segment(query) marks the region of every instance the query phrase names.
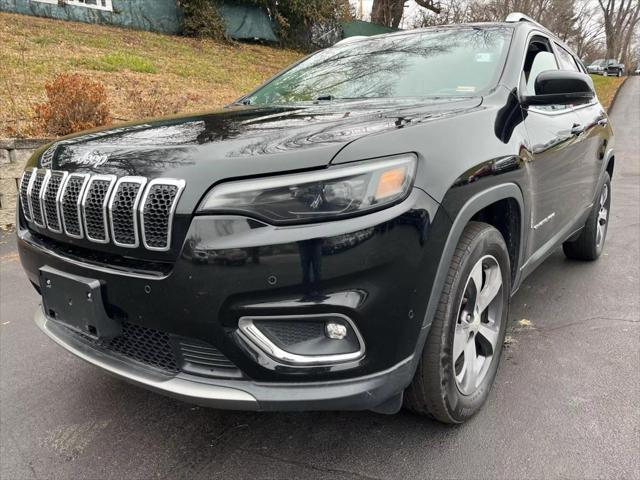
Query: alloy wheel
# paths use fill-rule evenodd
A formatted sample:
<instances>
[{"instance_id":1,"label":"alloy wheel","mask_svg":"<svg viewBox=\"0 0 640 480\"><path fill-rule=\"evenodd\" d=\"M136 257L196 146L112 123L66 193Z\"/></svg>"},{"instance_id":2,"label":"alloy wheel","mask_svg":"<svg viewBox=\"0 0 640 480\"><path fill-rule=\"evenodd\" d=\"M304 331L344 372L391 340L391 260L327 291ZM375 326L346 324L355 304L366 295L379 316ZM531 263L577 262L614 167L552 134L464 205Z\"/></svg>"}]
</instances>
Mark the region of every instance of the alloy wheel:
<instances>
[{"instance_id":1,"label":"alloy wheel","mask_svg":"<svg viewBox=\"0 0 640 480\"><path fill-rule=\"evenodd\" d=\"M605 184L601 193L599 204L599 209L597 222L596 227L596 244L597 248L600 248L603 242L605 237L608 224L608 216L609 212L608 205L608 186L609 185Z\"/></svg>"},{"instance_id":2,"label":"alloy wheel","mask_svg":"<svg viewBox=\"0 0 640 480\"><path fill-rule=\"evenodd\" d=\"M502 310L504 306L502 291L503 285L501 268L494 256L486 255L479 260L473 267L467 280L456 323L453 342L453 357L454 371L457 387L463 395L471 395L479 387L486 375L496 351L501 326Z\"/></svg>"}]
</instances>

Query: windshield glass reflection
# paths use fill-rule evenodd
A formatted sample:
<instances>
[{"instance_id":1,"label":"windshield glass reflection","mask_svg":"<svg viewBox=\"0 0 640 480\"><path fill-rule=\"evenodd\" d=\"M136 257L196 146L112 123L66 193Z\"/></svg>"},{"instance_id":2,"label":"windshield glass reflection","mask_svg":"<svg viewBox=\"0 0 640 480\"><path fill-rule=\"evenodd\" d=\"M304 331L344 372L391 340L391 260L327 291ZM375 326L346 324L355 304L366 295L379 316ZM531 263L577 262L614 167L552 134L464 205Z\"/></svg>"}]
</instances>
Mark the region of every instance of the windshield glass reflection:
<instances>
[{"instance_id":1,"label":"windshield glass reflection","mask_svg":"<svg viewBox=\"0 0 640 480\"><path fill-rule=\"evenodd\" d=\"M475 28L465 28L430 30L419 33L402 34L357 41L318 52L278 77L243 101L252 104L276 104L338 99L443 96L467 96L476 95L495 84L506 53L511 30L505 27Z\"/></svg>"}]
</instances>

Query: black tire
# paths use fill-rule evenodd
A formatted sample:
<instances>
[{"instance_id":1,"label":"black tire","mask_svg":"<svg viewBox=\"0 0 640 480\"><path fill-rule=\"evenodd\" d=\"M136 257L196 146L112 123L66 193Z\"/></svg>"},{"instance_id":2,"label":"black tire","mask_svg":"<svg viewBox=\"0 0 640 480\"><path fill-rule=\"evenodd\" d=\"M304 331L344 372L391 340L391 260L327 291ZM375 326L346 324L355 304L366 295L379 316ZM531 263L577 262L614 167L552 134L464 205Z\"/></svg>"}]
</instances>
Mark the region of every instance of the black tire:
<instances>
[{"instance_id":1,"label":"black tire","mask_svg":"<svg viewBox=\"0 0 640 480\"><path fill-rule=\"evenodd\" d=\"M455 250L438 306L412 383L406 390L404 399L405 407L418 414L431 417L441 422L453 424L464 422L478 411L486 400L498 367L507 324L511 286L510 261L505 241L499 231L490 225L478 222L470 222L464 231ZM502 282L501 291L494 297L502 300L499 329L495 348L484 377L475 391L469 394L462 393L456 380L453 353L454 335L468 281L473 267L487 255L492 255L500 267Z\"/></svg>"},{"instance_id":2,"label":"black tire","mask_svg":"<svg viewBox=\"0 0 640 480\"><path fill-rule=\"evenodd\" d=\"M610 213L611 191L611 184L609 174L605 172L605 180L599 194L598 198L595 202L583 229L577 239L563 243L563 250L567 258L578 260L592 261L598 259L603 250L606 238L608 224ZM598 225L601 221L601 207L606 208L606 216L601 240L598 243ZM606 199L603 206L601 203L602 195L606 191Z\"/></svg>"}]
</instances>

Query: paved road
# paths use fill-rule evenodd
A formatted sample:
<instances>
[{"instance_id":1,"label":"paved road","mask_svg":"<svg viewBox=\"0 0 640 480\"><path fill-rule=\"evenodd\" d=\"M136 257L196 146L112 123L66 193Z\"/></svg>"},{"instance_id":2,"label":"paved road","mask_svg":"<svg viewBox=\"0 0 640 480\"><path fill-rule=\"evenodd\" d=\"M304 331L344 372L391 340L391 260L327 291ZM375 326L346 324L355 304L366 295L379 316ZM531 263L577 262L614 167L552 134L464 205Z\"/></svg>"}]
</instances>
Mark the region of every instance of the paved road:
<instances>
[{"instance_id":1,"label":"paved road","mask_svg":"<svg viewBox=\"0 0 640 480\"><path fill-rule=\"evenodd\" d=\"M558 251L529 278L514 299L509 345L487 406L465 426L450 428L404 413L388 417L367 412L268 414L217 411L195 407L129 386L66 354L40 333L30 319L39 299L22 274L12 238L5 238L0 246L1 352L0 405L1 479L59 478L336 478L340 479L399 478L640 478L640 323L640 139L640 76L627 82L612 115L618 138L612 217L605 254L597 263L570 262Z\"/></svg>"}]
</instances>

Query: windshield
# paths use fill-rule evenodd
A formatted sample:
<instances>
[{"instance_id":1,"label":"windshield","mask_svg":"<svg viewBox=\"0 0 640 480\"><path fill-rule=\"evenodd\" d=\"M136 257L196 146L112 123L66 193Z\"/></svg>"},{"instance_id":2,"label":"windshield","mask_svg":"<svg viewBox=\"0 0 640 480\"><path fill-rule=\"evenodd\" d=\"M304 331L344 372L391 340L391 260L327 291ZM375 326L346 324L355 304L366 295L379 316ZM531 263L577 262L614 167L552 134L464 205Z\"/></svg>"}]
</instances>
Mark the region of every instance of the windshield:
<instances>
[{"instance_id":1,"label":"windshield","mask_svg":"<svg viewBox=\"0 0 640 480\"><path fill-rule=\"evenodd\" d=\"M264 86L242 100L245 104L276 104L338 99L420 97L437 96L464 96L475 95L495 85L501 72L512 31L506 27L469 27L465 28L431 30L403 35L394 35L368 39L341 45L318 52L280 75Z\"/></svg>"}]
</instances>

